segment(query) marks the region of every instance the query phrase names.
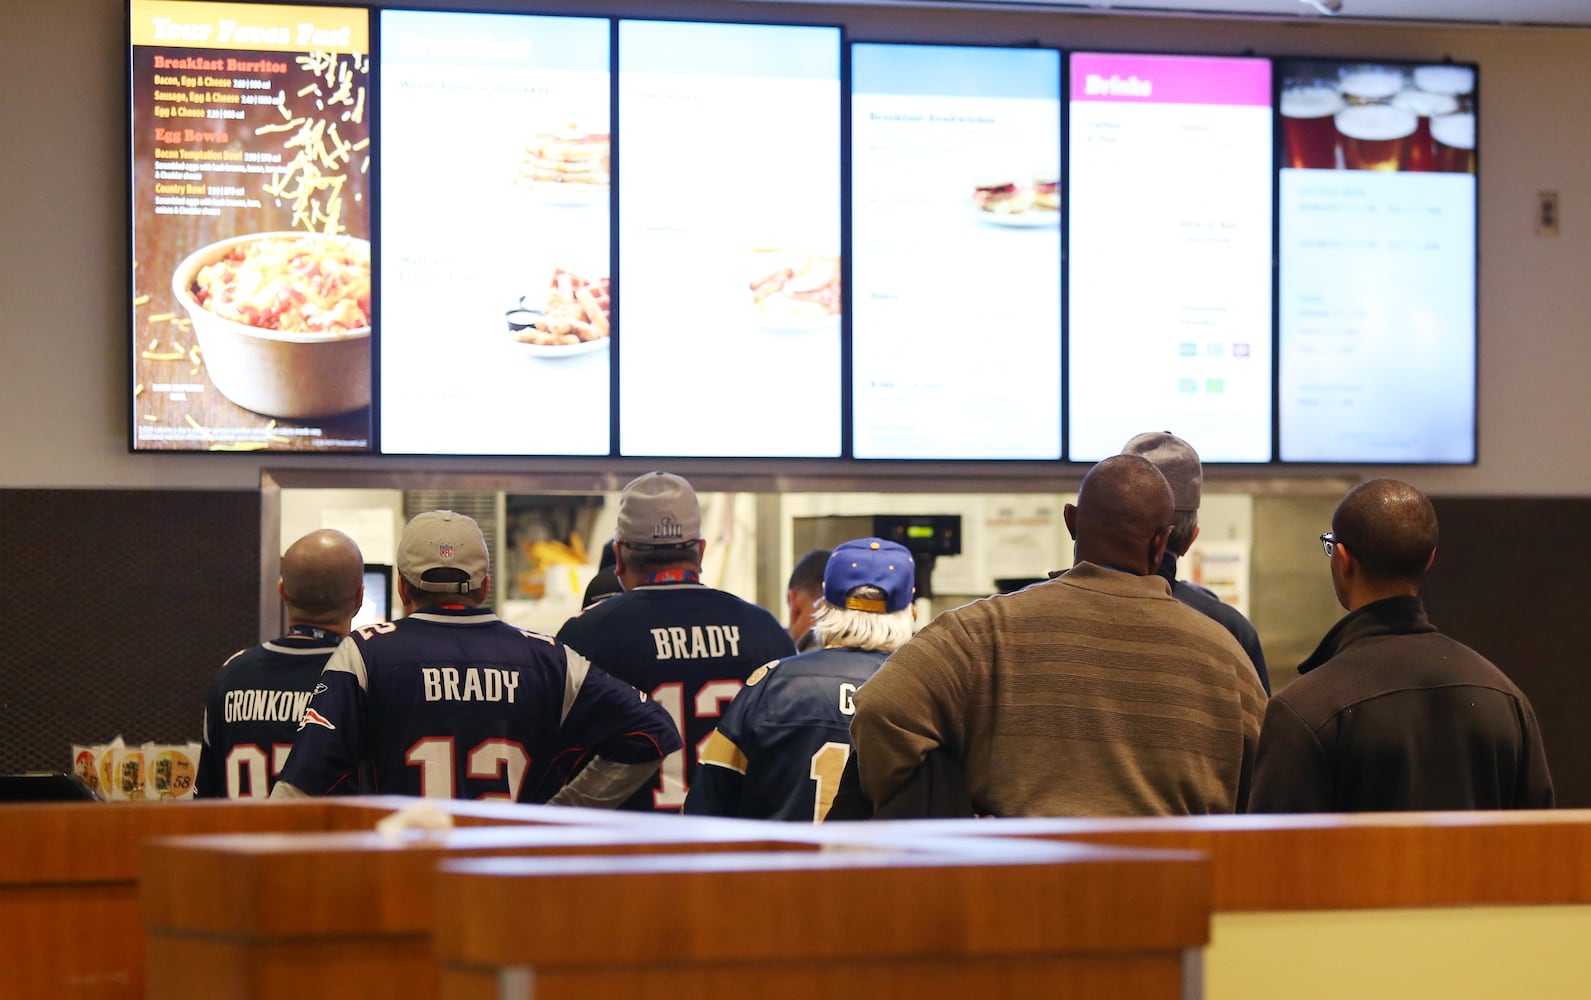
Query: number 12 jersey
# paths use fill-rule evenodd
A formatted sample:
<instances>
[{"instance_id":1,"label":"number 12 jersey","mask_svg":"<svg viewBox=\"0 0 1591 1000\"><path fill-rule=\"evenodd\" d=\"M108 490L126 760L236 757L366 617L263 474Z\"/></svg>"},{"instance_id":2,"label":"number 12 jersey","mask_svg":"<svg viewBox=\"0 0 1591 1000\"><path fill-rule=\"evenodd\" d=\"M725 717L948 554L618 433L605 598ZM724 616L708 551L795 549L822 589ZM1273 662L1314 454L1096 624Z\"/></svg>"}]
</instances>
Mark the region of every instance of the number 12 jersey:
<instances>
[{"instance_id":1,"label":"number 12 jersey","mask_svg":"<svg viewBox=\"0 0 1591 1000\"><path fill-rule=\"evenodd\" d=\"M679 747L679 739L667 714L624 683L591 666L586 659L547 636L512 627L481 607L429 608L400 620L357 629L332 655L307 710L280 780L316 796L358 778L365 792L542 803L562 786L552 776L571 772L595 755L624 765L655 761Z\"/></svg>"}]
</instances>

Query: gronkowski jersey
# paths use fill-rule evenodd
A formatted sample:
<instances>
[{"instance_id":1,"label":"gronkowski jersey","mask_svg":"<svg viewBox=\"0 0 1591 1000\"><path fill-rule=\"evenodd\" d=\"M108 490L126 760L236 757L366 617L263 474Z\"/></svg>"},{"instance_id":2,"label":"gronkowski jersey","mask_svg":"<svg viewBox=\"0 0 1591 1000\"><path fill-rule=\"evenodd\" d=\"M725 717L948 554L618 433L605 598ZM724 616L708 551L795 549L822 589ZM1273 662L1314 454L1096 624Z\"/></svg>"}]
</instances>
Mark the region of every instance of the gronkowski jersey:
<instances>
[{"instance_id":1,"label":"gronkowski jersey","mask_svg":"<svg viewBox=\"0 0 1591 1000\"><path fill-rule=\"evenodd\" d=\"M852 746L849 729L855 691L877 671L889 654L881 651L830 647L787 659L754 673L725 712L717 730L705 746L685 806L685 813L812 822L821 821L829 810Z\"/></svg>"},{"instance_id":2,"label":"gronkowski jersey","mask_svg":"<svg viewBox=\"0 0 1591 1000\"><path fill-rule=\"evenodd\" d=\"M201 798L266 798L292 747L298 726L324 665L342 639L339 634L310 626L293 626L286 635L236 653L227 660L212 683L205 699L203 735L195 794Z\"/></svg>"},{"instance_id":3,"label":"gronkowski jersey","mask_svg":"<svg viewBox=\"0 0 1591 1000\"><path fill-rule=\"evenodd\" d=\"M624 765L656 761L681 745L668 714L552 638L508 625L486 609L431 608L396 621L358 628L334 652L304 713L296 741L280 779L311 795L322 795L358 779L363 792L542 803L559 789L546 775L596 755Z\"/></svg>"},{"instance_id":4,"label":"gronkowski jersey","mask_svg":"<svg viewBox=\"0 0 1591 1000\"><path fill-rule=\"evenodd\" d=\"M685 750L666 759L654 780L636 793L622 808L678 812L685 802L689 772L696 766L698 751L715 728L722 710L741 688L744 681L756 668L795 652L786 629L768 612L733 595L692 582L645 585L600 602L565 623L557 638L608 672L643 691L667 711L684 737Z\"/></svg>"}]
</instances>

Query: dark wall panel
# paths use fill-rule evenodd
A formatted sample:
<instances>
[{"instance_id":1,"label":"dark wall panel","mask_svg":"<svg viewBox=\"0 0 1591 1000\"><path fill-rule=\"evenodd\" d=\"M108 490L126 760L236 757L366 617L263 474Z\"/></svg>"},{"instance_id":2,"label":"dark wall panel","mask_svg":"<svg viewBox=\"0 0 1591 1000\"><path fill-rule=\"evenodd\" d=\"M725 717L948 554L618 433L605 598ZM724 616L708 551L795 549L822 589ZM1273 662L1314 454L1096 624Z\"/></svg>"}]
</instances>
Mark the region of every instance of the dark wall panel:
<instances>
[{"instance_id":1,"label":"dark wall panel","mask_svg":"<svg viewBox=\"0 0 1591 1000\"><path fill-rule=\"evenodd\" d=\"M122 734L130 744L199 739L204 687L228 654L257 640L261 502L256 491L2 490L0 498L0 772L33 769L70 770L70 743L105 741Z\"/></svg>"},{"instance_id":2,"label":"dark wall panel","mask_svg":"<svg viewBox=\"0 0 1591 1000\"><path fill-rule=\"evenodd\" d=\"M1591 807L1591 670L1587 663L1591 642L1588 587L1581 575L1591 564L1591 499L1507 499L1447 498L1434 501L1440 522L1440 540L1435 563L1422 591L1430 618L1443 632L1475 648L1503 669L1529 696L1542 727L1560 807Z\"/></svg>"}]
</instances>

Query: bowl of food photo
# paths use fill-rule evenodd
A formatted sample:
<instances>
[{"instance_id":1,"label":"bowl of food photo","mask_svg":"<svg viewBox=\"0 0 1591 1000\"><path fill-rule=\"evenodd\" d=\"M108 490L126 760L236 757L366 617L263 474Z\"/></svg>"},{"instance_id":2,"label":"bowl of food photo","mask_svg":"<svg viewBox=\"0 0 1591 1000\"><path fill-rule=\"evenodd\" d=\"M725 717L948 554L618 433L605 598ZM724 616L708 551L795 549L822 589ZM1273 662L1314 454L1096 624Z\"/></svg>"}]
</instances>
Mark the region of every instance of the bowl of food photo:
<instances>
[{"instance_id":1,"label":"bowl of food photo","mask_svg":"<svg viewBox=\"0 0 1591 1000\"><path fill-rule=\"evenodd\" d=\"M265 415L293 419L325 417L370 405L371 281L370 247L367 240L346 236L293 232L270 232L233 237L207 245L189 255L175 269L172 286L175 297L190 317L208 376L217 390L240 406Z\"/></svg>"}]
</instances>

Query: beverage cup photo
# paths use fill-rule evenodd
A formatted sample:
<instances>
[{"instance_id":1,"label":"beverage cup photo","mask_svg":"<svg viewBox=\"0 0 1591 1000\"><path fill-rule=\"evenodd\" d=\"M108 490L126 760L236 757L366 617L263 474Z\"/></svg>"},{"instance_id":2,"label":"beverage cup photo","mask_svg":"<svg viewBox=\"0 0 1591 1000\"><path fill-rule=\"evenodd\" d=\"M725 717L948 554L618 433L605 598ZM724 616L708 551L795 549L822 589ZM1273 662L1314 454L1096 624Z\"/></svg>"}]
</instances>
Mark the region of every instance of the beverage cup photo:
<instances>
[{"instance_id":1,"label":"beverage cup photo","mask_svg":"<svg viewBox=\"0 0 1591 1000\"><path fill-rule=\"evenodd\" d=\"M1451 96L1464 105L1473 93L1475 82L1475 72L1473 67L1443 64L1416 67L1412 72L1414 87L1421 91ZM1460 110L1471 110L1465 107Z\"/></svg>"},{"instance_id":2,"label":"beverage cup photo","mask_svg":"<svg viewBox=\"0 0 1591 1000\"><path fill-rule=\"evenodd\" d=\"M1344 108L1343 96L1333 87L1318 83L1313 85L1292 87L1282 90L1280 105L1285 145L1285 166L1296 169L1337 169L1340 165L1337 132L1333 117Z\"/></svg>"},{"instance_id":3,"label":"beverage cup photo","mask_svg":"<svg viewBox=\"0 0 1591 1000\"><path fill-rule=\"evenodd\" d=\"M1414 135L1410 138L1403 169L1414 172L1432 171L1433 151L1430 123L1433 118L1454 113L1458 110L1458 99L1452 95L1416 90L1404 90L1393 98L1392 105L1414 112L1417 116L1417 126Z\"/></svg>"},{"instance_id":4,"label":"beverage cup photo","mask_svg":"<svg viewBox=\"0 0 1591 1000\"><path fill-rule=\"evenodd\" d=\"M1430 126L1433 154L1433 169L1443 172L1456 173L1473 173L1475 169L1475 116L1471 113L1459 113L1432 118Z\"/></svg>"},{"instance_id":5,"label":"beverage cup photo","mask_svg":"<svg viewBox=\"0 0 1591 1000\"><path fill-rule=\"evenodd\" d=\"M1418 117L1413 111L1388 105L1353 105L1335 115L1336 128L1341 137L1344 166L1351 170L1398 171L1402 168L1411 138L1417 129Z\"/></svg>"},{"instance_id":6,"label":"beverage cup photo","mask_svg":"<svg viewBox=\"0 0 1591 1000\"><path fill-rule=\"evenodd\" d=\"M1349 105L1384 104L1405 87L1405 75L1398 69L1386 66L1365 65L1343 67L1339 77L1339 89Z\"/></svg>"}]
</instances>

